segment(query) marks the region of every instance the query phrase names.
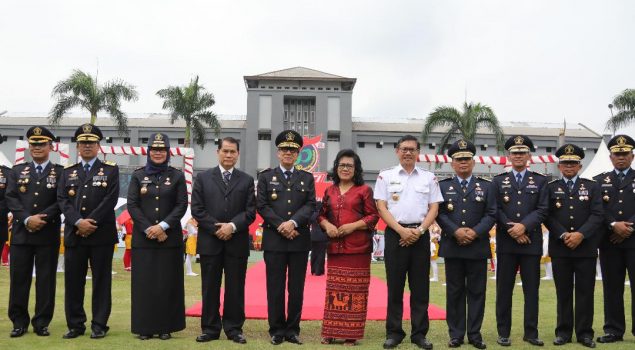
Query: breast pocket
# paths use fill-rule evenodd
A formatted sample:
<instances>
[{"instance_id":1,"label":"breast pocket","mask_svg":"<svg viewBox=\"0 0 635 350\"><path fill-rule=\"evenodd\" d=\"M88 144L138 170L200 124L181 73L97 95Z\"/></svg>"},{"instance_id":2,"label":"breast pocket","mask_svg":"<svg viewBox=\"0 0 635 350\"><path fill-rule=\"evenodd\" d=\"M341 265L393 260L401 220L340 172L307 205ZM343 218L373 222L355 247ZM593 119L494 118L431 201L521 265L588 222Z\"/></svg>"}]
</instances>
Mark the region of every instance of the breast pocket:
<instances>
[{"instance_id":1,"label":"breast pocket","mask_svg":"<svg viewBox=\"0 0 635 350\"><path fill-rule=\"evenodd\" d=\"M427 201L430 191L430 189L428 185L420 185L414 187L416 198L419 201Z\"/></svg>"},{"instance_id":2,"label":"breast pocket","mask_svg":"<svg viewBox=\"0 0 635 350\"><path fill-rule=\"evenodd\" d=\"M401 196L403 189L403 185L399 184L393 184L388 186L387 191L388 189L388 201L394 203L398 201Z\"/></svg>"}]
</instances>

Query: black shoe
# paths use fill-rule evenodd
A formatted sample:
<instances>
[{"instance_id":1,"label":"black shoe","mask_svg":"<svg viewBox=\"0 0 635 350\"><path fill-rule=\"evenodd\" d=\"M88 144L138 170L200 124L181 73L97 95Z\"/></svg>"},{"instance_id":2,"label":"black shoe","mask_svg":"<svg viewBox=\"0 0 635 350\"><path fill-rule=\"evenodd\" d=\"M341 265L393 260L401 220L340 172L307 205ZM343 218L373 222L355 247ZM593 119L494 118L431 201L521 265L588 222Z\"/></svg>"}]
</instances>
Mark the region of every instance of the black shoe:
<instances>
[{"instance_id":1,"label":"black shoe","mask_svg":"<svg viewBox=\"0 0 635 350\"><path fill-rule=\"evenodd\" d=\"M287 340L287 342L299 345L301 345L303 344L301 340L299 339L297 335L292 335L284 337L286 342Z\"/></svg>"},{"instance_id":2,"label":"black shoe","mask_svg":"<svg viewBox=\"0 0 635 350\"><path fill-rule=\"evenodd\" d=\"M448 347L452 348L456 348L460 347L463 343L463 340L458 338L451 338L449 342L448 343Z\"/></svg>"},{"instance_id":3,"label":"black shoe","mask_svg":"<svg viewBox=\"0 0 635 350\"><path fill-rule=\"evenodd\" d=\"M138 335L138 337L137 338L141 340L147 340L153 338L153 335Z\"/></svg>"},{"instance_id":4,"label":"black shoe","mask_svg":"<svg viewBox=\"0 0 635 350\"><path fill-rule=\"evenodd\" d=\"M433 344L428 339L424 338L420 339L414 340L412 340L412 343L416 345L419 348L428 350L433 349Z\"/></svg>"},{"instance_id":5,"label":"black shoe","mask_svg":"<svg viewBox=\"0 0 635 350\"><path fill-rule=\"evenodd\" d=\"M384 342L383 347L385 349L392 349L397 347L400 343L401 342L394 339L389 338Z\"/></svg>"},{"instance_id":6,"label":"black shoe","mask_svg":"<svg viewBox=\"0 0 635 350\"><path fill-rule=\"evenodd\" d=\"M85 331L80 329L69 329L69 331L63 335L63 339L73 339L78 337L82 335L84 335Z\"/></svg>"},{"instance_id":7,"label":"black shoe","mask_svg":"<svg viewBox=\"0 0 635 350\"><path fill-rule=\"evenodd\" d=\"M611 343L619 341L623 341L623 336L619 336L612 334L608 333L604 335L597 338L597 341L600 343Z\"/></svg>"},{"instance_id":8,"label":"black shoe","mask_svg":"<svg viewBox=\"0 0 635 350\"><path fill-rule=\"evenodd\" d=\"M475 340L473 341L469 341L469 343L473 346L478 349L486 349L487 347L487 346L483 340Z\"/></svg>"},{"instance_id":9,"label":"black shoe","mask_svg":"<svg viewBox=\"0 0 635 350\"><path fill-rule=\"evenodd\" d=\"M160 340L167 340L171 339L171 334L169 333L162 333L164 334L159 334L158 336Z\"/></svg>"},{"instance_id":10,"label":"black shoe","mask_svg":"<svg viewBox=\"0 0 635 350\"><path fill-rule=\"evenodd\" d=\"M236 343L241 344L245 344L247 343L247 339L246 338L242 333L239 333L230 337L229 338L229 339Z\"/></svg>"},{"instance_id":11,"label":"black shoe","mask_svg":"<svg viewBox=\"0 0 635 350\"><path fill-rule=\"evenodd\" d=\"M567 343L571 342L571 340L560 336L558 336L554 339L553 343L554 345L559 346L564 345Z\"/></svg>"},{"instance_id":12,"label":"black shoe","mask_svg":"<svg viewBox=\"0 0 635 350\"><path fill-rule=\"evenodd\" d=\"M538 346L544 346L544 342L541 339L537 338L529 338L525 337L522 339L526 342L530 343L531 345Z\"/></svg>"},{"instance_id":13,"label":"black shoe","mask_svg":"<svg viewBox=\"0 0 635 350\"><path fill-rule=\"evenodd\" d=\"M511 342L510 338L506 337L501 337L499 336L497 340L497 343L502 346L507 346L505 347L511 346Z\"/></svg>"},{"instance_id":14,"label":"black shoe","mask_svg":"<svg viewBox=\"0 0 635 350\"><path fill-rule=\"evenodd\" d=\"M26 327L24 328L14 328L10 333L10 337L14 338L16 337L20 337L27 333L27 329Z\"/></svg>"},{"instance_id":15,"label":"black shoe","mask_svg":"<svg viewBox=\"0 0 635 350\"><path fill-rule=\"evenodd\" d=\"M271 337L271 344L275 345L279 345L283 343L284 341L284 337L280 335L275 335Z\"/></svg>"},{"instance_id":16,"label":"black shoe","mask_svg":"<svg viewBox=\"0 0 635 350\"><path fill-rule=\"evenodd\" d=\"M92 329L90 337L92 339L100 339L105 337L106 335L106 330L99 328L94 328L96 329Z\"/></svg>"},{"instance_id":17,"label":"black shoe","mask_svg":"<svg viewBox=\"0 0 635 350\"><path fill-rule=\"evenodd\" d=\"M40 328L35 328L34 331L38 336L50 336L50 334L47 327L42 327Z\"/></svg>"},{"instance_id":18,"label":"black shoe","mask_svg":"<svg viewBox=\"0 0 635 350\"><path fill-rule=\"evenodd\" d=\"M591 337L585 337L581 339L578 339L578 343L579 343L586 347L591 348L595 348L596 346L596 344Z\"/></svg>"},{"instance_id":19,"label":"black shoe","mask_svg":"<svg viewBox=\"0 0 635 350\"><path fill-rule=\"evenodd\" d=\"M196 338L196 342L208 342L213 340L217 340L219 339L219 335L215 336L211 334L207 333L204 333L202 334Z\"/></svg>"}]
</instances>

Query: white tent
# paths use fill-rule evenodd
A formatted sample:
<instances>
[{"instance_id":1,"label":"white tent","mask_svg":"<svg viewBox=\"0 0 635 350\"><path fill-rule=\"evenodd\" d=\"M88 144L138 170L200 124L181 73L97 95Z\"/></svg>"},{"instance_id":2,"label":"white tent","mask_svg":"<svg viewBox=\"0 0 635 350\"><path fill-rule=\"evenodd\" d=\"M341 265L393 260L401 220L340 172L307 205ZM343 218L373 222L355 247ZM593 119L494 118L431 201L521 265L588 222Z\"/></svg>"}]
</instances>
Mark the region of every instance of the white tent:
<instances>
[{"instance_id":1,"label":"white tent","mask_svg":"<svg viewBox=\"0 0 635 350\"><path fill-rule=\"evenodd\" d=\"M602 140L597 152L592 160L586 168L584 168L581 177L587 178L591 178L597 175L610 170L614 168L610 160L610 153L608 149L604 140Z\"/></svg>"},{"instance_id":2,"label":"white tent","mask_svg":"<svg viewBox=\"0 0 635 350\"><path fill-rule=\"evenodd\" d=\"M3 165L8 167L12 167L12 163L13 164L5 155L1 150L0 153L0 165Z\"/></svg>"}]
</instances>

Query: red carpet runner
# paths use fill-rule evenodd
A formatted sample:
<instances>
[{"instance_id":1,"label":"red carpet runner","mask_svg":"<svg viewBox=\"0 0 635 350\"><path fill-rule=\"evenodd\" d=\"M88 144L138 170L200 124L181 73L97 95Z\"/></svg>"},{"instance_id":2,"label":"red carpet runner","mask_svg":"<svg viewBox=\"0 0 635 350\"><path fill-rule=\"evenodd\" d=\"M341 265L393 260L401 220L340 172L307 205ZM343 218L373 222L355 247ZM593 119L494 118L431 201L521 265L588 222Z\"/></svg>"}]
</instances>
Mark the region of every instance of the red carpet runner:
<instances>
[{"instance_id":1,"label":"red carpet runner","mask_svg":"<svg viewBox=\"0 0 635 350\"><path fill-rule=\"evenodd\" d=\"M249 319L267 319L265 262L261 261L247 270L245 298L246 316ZM310 271L310 266L308 266L304 294L302 320L322 320L325 295L326 276L311 276ZM386 320L387 286L384 280L371 276L367 320ZM446 320L446 311L430 303L428 312L430 320ZM200 317L201 313L202 302L198 302L185 311L187 316ZM410 319L409 293L404 294L404 319Z\"/></svg>"}]
</instances>

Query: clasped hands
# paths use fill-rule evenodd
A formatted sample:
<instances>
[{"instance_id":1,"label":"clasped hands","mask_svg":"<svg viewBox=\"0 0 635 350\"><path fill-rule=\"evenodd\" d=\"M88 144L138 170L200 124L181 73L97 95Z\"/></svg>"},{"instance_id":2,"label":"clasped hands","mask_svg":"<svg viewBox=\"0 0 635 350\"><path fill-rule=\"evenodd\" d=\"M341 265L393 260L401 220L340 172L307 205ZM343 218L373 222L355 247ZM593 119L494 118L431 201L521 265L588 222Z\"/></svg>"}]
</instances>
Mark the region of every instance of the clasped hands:
<instances>
[{"instance_id":1,"label":"clasped hands","mask_svg":"<svg viewBox=\"0 0 635 350\"><path fill-rule=\"evenodd\" d=\"M612 228L613 232L609 237L610 242L614 244L618 244L623 242L626 239L630 237L633 231L633 223L625 221L616 221Z\"/></svg>"},{"instance_id":2,"label":"clasped hands","mask_svg":"<svg viewBox=\"0 0 635 350\"><path fill-rule=\"evenodd\" d=\"M526 227L522 223L508 222L509 229L507 231L510 236L519 244L531 244L531 240L529 238L526 234Z\"/></svg>"},{"instance_id":3,"label":"clasped hands","mask_svg":"<svg viewBox=\"0 0 635 350\"><path fill-rule=\"evenodd\" d=\"M325 228L326 233L329 238L335 238L342 237L351 233L354 232L355 225L351 223L347 224L344 224L339 227L337 227L331 223L329 222L325 222L326 230Z\"/></svg>"},{"instance_id":4,"label":"clasped hands","mask_svg":"<svg viewBox=\"0 0 635 350\"><path fill-rule=\"evenodd\" d=\"M575 250L582 242L584 238L583 234L579 232L565 232L561 237L561 238L566 246L570 249Z\"/></svg>"},{"instance_id":5,"label":"clasped hands","mask_svg":"<svg viewBox=\"0 0 635 350\"><path fill-rule=\"evenodd\" d=\"M159 224L155 224L157 225L150 226L146 231L146 237L150 239L155 239L159 242L161 242L165 241L168 237L166 233L163 229Z\"/></svg>"},{"instance_id":6,"label":"clasped hands","mask_svg":"<svg viewBox=\"0 0 635 350\"><path fill-rule=\"evenodd\" d=\"M98 227L97 225L97 221L91 218L86 218L88 219L80 219L78 223L76 224L77 230L76 234L82 237L87 237L93 233ZM29 224L31 221L31 219L29 219Z\"/></svg>"},{"instance_id":7,"label":"clasped hands","mask_svg":"<svg viewBox=\"0 0 635 350\"><path fill-rule=\"evenodd\" d=\"M215 235L220 239L224 241L226 241L232 238L233 234L233 226L229 223L216 223L215 226L217 229L215 233L213 234Z\"/></svg>"},{"instance_id":8,"label":"clasped hands","mask_svg":"<svg viewBox=\"0 0 635 350\"><path fill-rule=\"evenodd\" d=\"M297 231L295 226L293 222L290 220L282 223L277 227L277 231L284 237L290 240L292 240L298 236L299 236L299 232Z\"/></svg>"},{"instance_id":9,"label":"clasped hands","mask_svg":"<svg viewBox=\"0 0 635 350\"><path fill-rule=\"evenodd\" d=\"M406 247L411 245L415 243L420 237L421 236L419 231L418 228L414 228L400 227L397 231L397 232L400 236L399 245L402 247Z\"/></svg>"},{"instance_id":10,"label":"clasped hands","mask_svg":"<svg viewBox=\"0 0 635 350\"><path fill-rule=\"evenodd\" d=\"M463 246L471 244L478 236L478 234L471 228L465 227L461 227L454 232L454 235L456 240L459 245Z\"/></svg>"},{"instance_id":11,"label":"clasped hands","mask_svg":"<svg viewBox=\"0 0 635 350\"><path fill-rule=\"evenodd\" d=\"M47 214L36 214L31 216L30 216L26 225L26 229L30 232L32 233L38 231L44 227L47 223L44 219L45 217L46 219Z\"/></svg>"}]
</instances>

